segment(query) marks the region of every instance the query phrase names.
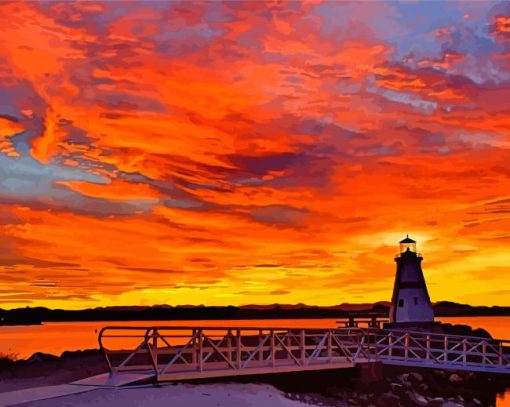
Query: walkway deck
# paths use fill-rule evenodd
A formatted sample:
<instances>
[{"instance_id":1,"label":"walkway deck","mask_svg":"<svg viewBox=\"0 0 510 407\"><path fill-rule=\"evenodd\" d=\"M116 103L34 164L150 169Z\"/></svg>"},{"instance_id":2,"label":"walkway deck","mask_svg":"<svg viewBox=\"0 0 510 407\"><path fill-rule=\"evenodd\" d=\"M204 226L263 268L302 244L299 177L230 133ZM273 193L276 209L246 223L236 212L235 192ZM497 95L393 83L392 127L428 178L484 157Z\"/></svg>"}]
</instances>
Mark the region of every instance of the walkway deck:
<instances>
[{"instance_id":1,"label":"walkway deck","mask_svg":"<svg viewBox=\"0 0 510 407\"><path fill-rule=\"evenodd\" d=\"M92 386L86 387L69 384L61 384L63 385L47 386L32 388L0 393L0 407L14 406L15 405L58 397L82 393L103 388L102 386Z\"/></svg>"},{"instance_id":2,"label":"walkway deck","mask_svg":"<svg viewBox=\"0 0 510 407\"><path fill-rule=\"evenodd\" d=\"M131 372L124 372L121 374L105 373L93 376L72 382L71 385L88 386L117 387L150 382L154 380L155 376L153 371L133 371Z\"/></svg>"}]
</instances>

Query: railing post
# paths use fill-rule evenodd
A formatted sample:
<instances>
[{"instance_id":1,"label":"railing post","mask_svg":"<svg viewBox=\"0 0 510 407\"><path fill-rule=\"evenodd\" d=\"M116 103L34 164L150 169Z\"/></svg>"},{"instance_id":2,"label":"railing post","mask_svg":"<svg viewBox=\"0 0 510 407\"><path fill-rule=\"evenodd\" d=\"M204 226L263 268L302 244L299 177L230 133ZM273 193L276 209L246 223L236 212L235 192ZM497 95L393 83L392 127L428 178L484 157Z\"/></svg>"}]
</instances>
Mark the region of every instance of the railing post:
<instances>
[{"instance_id":1,"label":"railing post","mask_svg":"<svg viewBox=\"0 0 510 407\"><path fill-rule=\"evenodd\" d=\"M368 360L370 360L371 359L372 351L375 346L375 342L373 334L372 334L368 332L364 334L366 347L366 354L365 354ZM373 344L372 342L373 340Z\"/></svg>"},{"instance_id":2,"label":"railing post","mask_svg":"<svg viewBox=\"0 0 510 407\"><path fill-rule=\"evenodd\" d=\"M194 337L192 345L192 364L195 365L197 364L197 346L196 332L197 332L194 328L192 331L192 338Z\"/></svg>"},{"instance_id":3,"label":"railing post","mask_svg":"<svg viewBox=\"0 0 510 407\"><path fill-rule=\"evenodd\" d=\"M404 348L405 358L406 362L408 360L409 348L409 333L406 333L404 336Z\"/></svg>"},{"instance_id":4,"label":"railing post","mask_svg":"<svg viewBox=\"0 0 510 407\"><path fill-rule=\"evenodd\" d=\"M203 330L199 328L198 333L199 331L198 338L199 351L198 353L199 371L202 372L203 370Z\"/></svg>"},{"instance_id":5,"label":"railing post","mask_svg":"<svg viewBox=\"0 0 510 407\"><path fill-rule=\"evenodd\" d=\"M445 335L444 338L444 353L443 358L446 363L448 360L448 336Z\"/></svg>"},{"instance_id":6,"label":"railing post","mask_svg":"<svg viewBox=\"0 0 510 407\"><path fill-rule=\"evenodd\" d=\"M305 330L303 329L301 329L300 334L300 355L301 363L304 367L306 356L306 351L305 346L306 342L305 337Z\"/></svg>"},{"instance_id":7,"label":"railing post","mask_svg":"<svg viewBox=\"0 0 510 407\"><path fill-rule=\"evenodd\" d=\"M155 329L153 333L153 341L152 345L154 354L154 364L156 369L156 373L157 373L158 361L158 349L157 345L159 332Z\"/></svg>"},{"instance_id":8,"label":"railing post","mask_svg":"<svg viewBox=\"0 0 510 407\"><path fill-rule=\"evenodd\" d=\"M483 339L482 346L482 363L485 367L486 363L487 357L486 358L487 348L487 342L484 340Z\"/></svg>"},{"instance_id":9,"label":"railing post","mask_svg":"<svg viewBox=\"0 0 510 407\"><path fill-rule=\"evenodd\" d=\"M329 363L332 363L332 332L333 331L329 330L327 341L327 355Z\"/></svg>"},{"instance_id":10,"label":"railing post","mask_svg":"<svg viewBox=\"0 0 510 407\"><path fill-rule=\"evenodd\" d=\"M261 330L259 330L259 337L258 341L259 351L259 361L263 361L263 347L262 343L263 341L263 331Z\"/></svg>"},{"instance_id":11,"label":"railing post","mask_svg":"<svg viewBox=\"0 0 510 407\"><path fill-rule=\"evenodd\" d=\"M275 358L276 354L275 347L275 341L274 330L271 329L270 344L270 352L272 364L273 369L274 368L276 364Z\"/></svg>"},{"instance_id":12,"label":"railing post","mask_svg":"<svg viewBox=\"0 0 510 407\"><path fill-rule=\"evenodd\" d=\"M102 340L104 333L104 332L109 328L105 327L100 330L98 337L98 340L99 346L102 352L110 371L110 375L114 374L116 370L114 366L112 364L108 355L108 350L104 346Z\"/></svg>"},{"instance_id":13,"label":"railing post","mask_svg":"<svg viewBox=\"0 0 510 407\"><path fill-rule=\"evenodd\" d=\"M286 356L287 360L289 360L291 359L292 347L292 342L291 338L292 332L293 331L289 330L287 332L287 341L286 339L288 351Z\"/></svg>"},{"instance_id":14,"label":"railing post","mask_svg":"<svg viewBox=\"0 0 510 407\"><path fill-rule=\"evenodd\" d=\"M427 335L426 338L426 359L429 360L430 360L430 356L431 348L430 350L431 340L430 335Z\"/></svg>"},{"instance_id":15,"label":"railing post","mask_svg":"<svg viewBox=\"0 0 510 407\"><path fill-rule=\"evenodd\" d=\"M242 362L241 347L241 333L240 329L237 329L236 336L237 337L236 344L236 356L237 366L239 370L241 367Z\"/></svg>"},{"instance_id":16,"label":"railing post","mask_svg":"<svg viewBox=\"0 0 510 407\"><path fill-rule=\"evenodd\" d=\"M503 349L502 342L499 342L498 350L499 350L498 364L501 366L503 366Z\"/></svg>"},{"instance_id":17,"label":"railing post","mask_svg":"<svg viewBox=\"0 0 510 407\"><path fill-rule=\"evenodd\" d=\"M390 332L388 336L388 356L391 358L393 355L393 332Z\"/></svg>"},{"instance_id":18,"label":"railing post","mask_svg":"<svg viewBox=\"0 0 510 407\"><path fill-rule=\"evenodd\" d=\"M465 338L464 338L462 342L463 342L463 356L462 361L463 359L463 365L466 365L467 361L467 342Z\"/></svg>"},{"instance_id":19,"label":"railing post","mask_svg":"<svg viewBox=\"0 0 510 407\"><path fill-rule=\"evenodd\" d=\"M232 334L230 328L227 333L227 344L226 342L227 349L227 353L229 362L232 362Z\"/></svg>"}]
</instances>

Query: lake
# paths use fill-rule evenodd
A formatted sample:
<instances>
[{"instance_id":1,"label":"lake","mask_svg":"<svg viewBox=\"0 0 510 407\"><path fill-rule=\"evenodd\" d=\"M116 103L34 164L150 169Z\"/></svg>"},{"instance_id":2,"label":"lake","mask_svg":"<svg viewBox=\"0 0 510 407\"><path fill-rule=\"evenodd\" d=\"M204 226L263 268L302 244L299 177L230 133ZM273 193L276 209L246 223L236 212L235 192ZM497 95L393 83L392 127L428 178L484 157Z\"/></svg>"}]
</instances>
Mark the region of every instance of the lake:
<instances>
[{"instance_id":1,"label":"lake","mask_svg":"<svg viewBox=\"0 0 510 407\"><path fill-rule=\"evenodd\" d=\"M338 326L337 319L292 319L274 320L219 320L197 321L135 321L131 322L121 321L73 322L49 322L41 325L23 326L0 326L0 354L10 355L20 359L26 359L36 352L40 352L58 355L67 350L91 349L98 348L97 335L100 329L105 326L151 326L156 325L165 326L253 327L317 327L332 328ZM484 328L496 339L510 339L510 317L441 317L435 319L446 323L470 325L474 328ZM510 391L498 399L497 407L510 407Z\"/></svg>"}]
</instances>

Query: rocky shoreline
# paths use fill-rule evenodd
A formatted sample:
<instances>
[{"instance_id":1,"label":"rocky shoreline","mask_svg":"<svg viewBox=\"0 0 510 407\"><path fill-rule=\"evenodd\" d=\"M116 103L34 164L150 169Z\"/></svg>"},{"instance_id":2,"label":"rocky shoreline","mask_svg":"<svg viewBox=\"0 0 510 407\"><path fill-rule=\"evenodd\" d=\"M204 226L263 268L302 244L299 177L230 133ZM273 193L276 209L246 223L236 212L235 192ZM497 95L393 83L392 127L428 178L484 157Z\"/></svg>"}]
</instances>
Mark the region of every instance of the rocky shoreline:
<instances>
[{"instance_id":1,"label":"rocky shoreline","mask_svg":"<svg viewBox=\"0 0 510 407\"><path fill-rule=\"evenodd\" d=\"M496 405L496 398L498 394L504 393L510 384L506 378L506 381L494 376L462 372L450 372L434 370L421 370L417 371L386 371L383 380L366 385L355 383L353 387L345 386L328 386L321 391L310 393L286 392L287 396L292 399L306 402L312 405L325 406L332 406L405 407L487 407Z\"/></svg>"},{"instance_id":2,"label":"rocky shoreline","mask_svg":"<svg viewBox=\"0 0 510 407\"><path fill-rule=\"evenodd\" d=\"M25 360L14 360L4 357L0 357L0 393L15 390L40 386L63 384L102 373L107 372L107 367L102 352L96 348L91 350L71 351L63 352L61 356L57 356L38 352L34 354L29 358Z\"/></svg>"}]
</instances>

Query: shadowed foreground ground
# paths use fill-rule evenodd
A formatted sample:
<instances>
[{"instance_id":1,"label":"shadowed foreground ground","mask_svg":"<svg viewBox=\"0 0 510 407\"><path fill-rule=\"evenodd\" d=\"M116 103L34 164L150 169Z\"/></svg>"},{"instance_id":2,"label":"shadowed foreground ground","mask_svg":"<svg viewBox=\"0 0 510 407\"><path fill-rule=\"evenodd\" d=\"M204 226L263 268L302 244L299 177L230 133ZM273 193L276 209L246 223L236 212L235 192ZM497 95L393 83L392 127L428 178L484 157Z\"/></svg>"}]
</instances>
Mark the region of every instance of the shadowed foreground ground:
<instances>
[{"instance_id":1,"label":"shadowed foreground ground","mask_svg":"<svg viewBox=\"0 0 510 407\"><path fill-rule=\"evenodd\" d=\"M26 403L20 405L40 407L67 406L149 406L154 407L171 405L193 407L210 406L214 407L247 406L294 406L313 405L317 406L426 407L462 407L495 406L496 395L505 391L509 380L502 377L469 373L460 373L421 369L408 370L399 368L384 367L378 380L362 378L359 369L346 369L334 371L306 372L201 381L160 386L150 384L129 388L93 390L85 393ZM91 351L66 352L60 357L41 354L36 354L26 361L13 362L4 360L0 366L0 402L3 392L42 386L62 384L101 373L108 370L100 351Z\"/></svg>"}]
</instances>

